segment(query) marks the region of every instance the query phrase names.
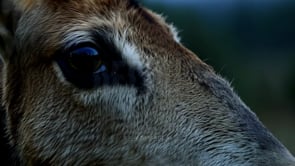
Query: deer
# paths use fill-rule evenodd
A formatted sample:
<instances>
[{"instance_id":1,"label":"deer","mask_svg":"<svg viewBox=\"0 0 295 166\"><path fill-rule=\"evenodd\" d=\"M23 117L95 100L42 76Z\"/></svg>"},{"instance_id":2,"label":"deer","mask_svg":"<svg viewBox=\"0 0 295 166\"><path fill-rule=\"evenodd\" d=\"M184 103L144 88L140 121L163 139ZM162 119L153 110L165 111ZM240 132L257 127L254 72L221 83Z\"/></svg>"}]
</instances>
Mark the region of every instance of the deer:
<instances>
[{"instance_id":1,"label":"deer","mask_svg":"<svg viewBox=\"0 0 295 166\"><path fill-rule=\"evenodd\" d=\"M180 42L176 28L166 22L164 18L134 0L14 0L13 4L16 21L13 31L2 25L0 33L4 44L1 48L1 100L5 117L6 134L19 165L187 165L210 166L249 165L288 166L295 166L295 159L285 146L263 125L255 114L239 97L227 81Z\"/></svg>"}]
</instances>

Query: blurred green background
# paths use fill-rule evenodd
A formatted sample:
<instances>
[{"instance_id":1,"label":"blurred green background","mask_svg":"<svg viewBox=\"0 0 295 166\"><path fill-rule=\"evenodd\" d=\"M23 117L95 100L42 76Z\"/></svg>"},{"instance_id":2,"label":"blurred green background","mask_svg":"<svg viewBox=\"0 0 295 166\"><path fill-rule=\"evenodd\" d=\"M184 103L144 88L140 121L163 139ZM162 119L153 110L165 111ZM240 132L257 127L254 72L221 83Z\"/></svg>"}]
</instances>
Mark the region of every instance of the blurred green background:
<instances>
[{"instance_id":1,"label":"blurred green background","mask_svg":"<svg viewBox=\"0 0 295 166\"><path fill-rule=\"evenodd\" d=\"M162 14L167 17L167 21L174 24L180 32L183 44L193 51L203 60L214 67L215 71L219 73L224 77L231 82L235 90L246 104L257 114L260 119L287 148L295 155L295 45L295 0L247 0L243 1L231 0L142 0L143 4L155 11Z\"/></svg>"}]
</instances>

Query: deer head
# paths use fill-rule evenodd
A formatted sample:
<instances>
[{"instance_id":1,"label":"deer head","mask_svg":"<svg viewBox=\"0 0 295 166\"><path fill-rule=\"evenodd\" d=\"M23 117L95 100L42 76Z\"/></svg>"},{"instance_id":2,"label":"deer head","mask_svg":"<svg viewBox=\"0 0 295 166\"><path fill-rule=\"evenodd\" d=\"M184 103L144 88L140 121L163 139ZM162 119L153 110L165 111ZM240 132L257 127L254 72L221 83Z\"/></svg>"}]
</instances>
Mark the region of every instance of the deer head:
<instances>
[{"instance_id":1,"label":"deer head","mask_svg":"<svg viewBox=\"0 0 295 166\"><path fill-rule=\"evenodd\" d=\"M204 63L193 53L181 44L174 28L166 23L162 17L143 7L133 0L70 0L66 1L48 0L19 0L14 2L21 13L10 52L2 55L3 65L2 99L7 115L7 131L12 144L22 163L30 165L40 164L61 165L207 165L294 165L294 159L288 151L261 123L258 119L233 91L228 82L215 73L212 68Z\"/></svg>"}]
</instances>

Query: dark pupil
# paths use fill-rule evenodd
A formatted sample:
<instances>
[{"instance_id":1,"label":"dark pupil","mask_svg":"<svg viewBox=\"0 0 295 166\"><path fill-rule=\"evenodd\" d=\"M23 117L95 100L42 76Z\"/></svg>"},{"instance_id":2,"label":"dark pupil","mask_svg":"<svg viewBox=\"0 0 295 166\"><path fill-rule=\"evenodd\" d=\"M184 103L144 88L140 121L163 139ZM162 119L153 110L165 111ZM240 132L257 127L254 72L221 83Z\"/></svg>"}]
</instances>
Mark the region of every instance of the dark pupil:
<instances>
[{"instance_id":1,"label":"dark pupil","mask_svg":"<svg viewBox=\"0 0 295 166\"><path fill-rule=\"evenodd\" d=\"M93 48L89 47L81 47L83 48L79 48L71 52L70 53L68 59L69 65L74 69L83 72L96 72L100 68L102 64L101 59L97 50Z\"/></svg>"}]
</instances>

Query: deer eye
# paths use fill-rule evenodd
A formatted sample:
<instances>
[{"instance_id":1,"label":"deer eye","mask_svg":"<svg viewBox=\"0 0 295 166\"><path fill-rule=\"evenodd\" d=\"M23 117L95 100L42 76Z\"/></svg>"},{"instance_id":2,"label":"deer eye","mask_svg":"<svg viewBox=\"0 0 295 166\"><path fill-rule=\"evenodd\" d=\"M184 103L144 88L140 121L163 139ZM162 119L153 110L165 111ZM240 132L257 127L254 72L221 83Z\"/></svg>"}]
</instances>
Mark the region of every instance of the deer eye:
<instances>
[{"instance_id":1,"label":"deer eye","mask_svg":"<svg viewBox=\"0 0 295 166\"><path fill-rule=\"evenodd\" d=\"M69 67L73 69L75 71L86 73L94 73L101 72L105 70L102 59L102 53L100 53L98 49L92 47L86 46L84 47L82 47L76 48L69 52L66 59L67 62Z\"/></svg>"}]
</instances>

